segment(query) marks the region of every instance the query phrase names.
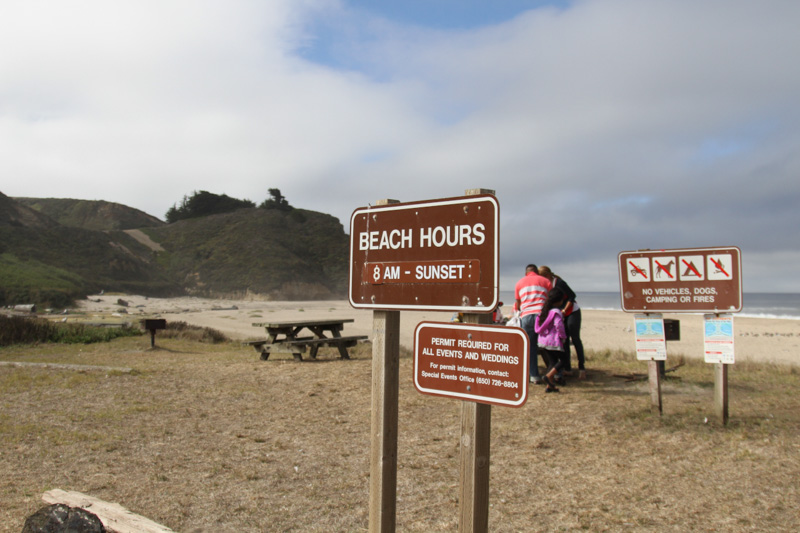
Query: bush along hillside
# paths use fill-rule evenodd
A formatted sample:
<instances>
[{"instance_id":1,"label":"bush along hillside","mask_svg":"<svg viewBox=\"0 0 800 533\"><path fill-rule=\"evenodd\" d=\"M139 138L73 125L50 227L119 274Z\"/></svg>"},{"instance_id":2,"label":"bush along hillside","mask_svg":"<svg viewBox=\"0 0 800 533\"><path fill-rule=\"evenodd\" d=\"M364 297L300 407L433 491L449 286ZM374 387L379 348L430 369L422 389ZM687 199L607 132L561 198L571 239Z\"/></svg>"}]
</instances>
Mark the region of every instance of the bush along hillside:
<instances>
[{"instance_id":1,"label":"bush along hillside","mask_svg":"<svg viewBox=\"0 0 800 533\"><path fill-rule=\"evenodd\" d=\"M174 205L167 211L166 216L167 222L171 223L186 219L195 218L230 212L243 208L255 207L255 204L249 200L242 200L230 197L224 194L220 195L214 194L207 191L196 191L190 196L184 196L180 206Z\"/></svg>"}]
</instances>

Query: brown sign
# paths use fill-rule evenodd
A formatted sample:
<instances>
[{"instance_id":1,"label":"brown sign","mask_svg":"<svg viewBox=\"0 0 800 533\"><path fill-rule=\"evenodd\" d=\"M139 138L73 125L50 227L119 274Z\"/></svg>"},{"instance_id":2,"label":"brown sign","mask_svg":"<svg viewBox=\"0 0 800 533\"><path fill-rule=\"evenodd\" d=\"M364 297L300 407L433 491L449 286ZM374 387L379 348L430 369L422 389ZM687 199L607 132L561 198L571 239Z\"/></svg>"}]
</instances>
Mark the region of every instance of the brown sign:
<instances>
[{"instance_id":1,"label":"brown sign","mask_svg":"<svg viewBox=\"0 0 800 533\"><path fill-rule=\"evenodd\" d=\"M477 195L431 201L384 205L357 209L351 217L350 270L350 302L353 307L375 309L440 310L470 312L492 312L499 302L499 205L494 195Z\"/></svg>"},{"instance_id":2,"label":"brown sign","mask_svg":"<svg viewBox=\"0 0 800 533\"><path fill-rule=\"evenodd\" d=\"M528 337L524 330L514 327L451 323L422 322L416 327L414 341L414 385L420 393L490 404L519 407L526 403L528 379Z\"/></svg>"},{"instance_id":3,"label":"brown sign","mask_svg":"<svg viewBox=\"0 0 800 533\"><path fill-rule=\"evenodd\" d=\"M722 313L739 312L742 308L741 253L738 247L722 247L621 252L618 256L622 309L627 312L695 312Z\"/></svg>"}]
</instances>

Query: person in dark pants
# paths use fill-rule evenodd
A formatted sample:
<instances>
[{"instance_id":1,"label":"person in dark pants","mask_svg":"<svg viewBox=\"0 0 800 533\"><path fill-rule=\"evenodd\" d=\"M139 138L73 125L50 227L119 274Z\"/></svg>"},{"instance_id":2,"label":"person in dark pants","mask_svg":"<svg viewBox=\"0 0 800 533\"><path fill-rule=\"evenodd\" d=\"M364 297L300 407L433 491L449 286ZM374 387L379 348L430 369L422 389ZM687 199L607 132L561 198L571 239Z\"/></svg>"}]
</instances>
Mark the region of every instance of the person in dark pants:
<instances>
[{"instance_id":1,"label":"person in dark pants","mask_svg":"<svg viewBox=\"0 0 800 533\"><path fill-rule=\"evenodd\" d=\"M515 284L515 307L520 313L521 327L529 337L529 362L530 382L536 384L544 384L538 368L538 352L537 335L535 331L535 320L546 300L547 295L551 288L551 281L539 275L537 266L533 264L526 265L525 276Z\"/></svg>"},{"instance_id":2,"label":"person in dark pants","mask_svg":"<svg viewBox=\"0 0 800 533\"><path fill-rule=\"evenodd\" d=\"M581 321L581 312L576 300L576 294L563 279L555 275L548 266L543 266L539 268L539 274L552 282L554 288L559 288L566 296L565 304L563 309L565 320L565 328L567 337L564 342L564 346L562 367L562 374L568 376L572 374L570 341L574 344L578 361L578 365L579 379L585 379L586 375L585 366L585 356L582 341L580 337ZM563 377L558 376L557 381L563 382Z\"/></svg>"}]
</instances>

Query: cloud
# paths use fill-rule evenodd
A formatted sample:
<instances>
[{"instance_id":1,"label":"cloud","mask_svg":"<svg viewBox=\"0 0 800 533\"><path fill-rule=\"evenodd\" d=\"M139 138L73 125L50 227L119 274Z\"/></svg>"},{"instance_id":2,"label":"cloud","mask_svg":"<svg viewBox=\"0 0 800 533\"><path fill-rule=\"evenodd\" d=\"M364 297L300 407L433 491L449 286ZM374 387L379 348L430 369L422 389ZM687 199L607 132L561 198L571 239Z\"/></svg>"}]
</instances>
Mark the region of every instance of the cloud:
<instances>
[{"instance_id":1,"label":"cloud","mask_svg":"<svg viewBox=\"0 0 800 533\"><path fill-rule=\"evenodd\" d=\"M796 258L800 159L800 72L790 51L800 49L799 5L785 0L771 3L769 9L748 1L592 0L529 10L505 22L464 29L428 27L401 22L334 0L244 1L218 2L5 2L0 9L0 46L14 53L0 55L0 191L8 195L94 198L122 202L159 216L190 191L202 189L261 202L271 187L279 187L293 205L332 213L346 224L353 209L386 197L408 201L459 195L471 187L496 189L501 205L501 268L504 280L515 280L527 261L549 264L578 290L616 290L616 254L624 249L741 246L747 290L797 290L796 277L780 267L770 271L770 257Z\"/></svg>"},{"instance_id":2,"label":"cloud","mask_svg":"<svg viewBox=\"0 0 800 533\"><path fill-rule=\"evenodd\" d=\"M372 87L356 75L339 73L292 56L297 13L292 13L292 3L237 2L225 5L213 3L103 2L58 3L12 3L2 28L4 48L19 51L1 60L3 107L0 111L0 134L9 157L6 175L22 173L44 185L37 192L54 196L85 195L127 203L163 214L167 207L194 189L208 189L238 195L266 197L268 187L280 187L325 174L330 169L395 144L398 130L385 128L386 121L399 125L406 121L402 99Z\"/></svg>"},{"instance_id":3,"label":"cloud","mask_svg":"<svg viewBox=\"0 0 800 533\"><path fill-rule=\"evenodd\" d=\"M800 39L790 26L798 8L782 2L774 13L745 2L654 2L612 1L579 3L574 9L532 11L507 24L471 32L394 32L382 46L371 46L360 64L364 70L377 69L377 78L424 79L427 90L418 107L430 116L437 116L431 109L459 110L460 116L450 116L399 157L371 170L402 198L423 187L438 194L459 193L459 184L496 188L504 211L503 258L506 265L523 265L530 260L576 265L612 259L618 251L640 248L739 245L748 253L796 249L798 242L787 230L800 222L795 208L799 188L791 183L798 172L798 107L795 100L800 80L790 58L778 51L796 49ZM752 287L762 289L771 283L756 281Z\"/></svg>"}]
</instances>

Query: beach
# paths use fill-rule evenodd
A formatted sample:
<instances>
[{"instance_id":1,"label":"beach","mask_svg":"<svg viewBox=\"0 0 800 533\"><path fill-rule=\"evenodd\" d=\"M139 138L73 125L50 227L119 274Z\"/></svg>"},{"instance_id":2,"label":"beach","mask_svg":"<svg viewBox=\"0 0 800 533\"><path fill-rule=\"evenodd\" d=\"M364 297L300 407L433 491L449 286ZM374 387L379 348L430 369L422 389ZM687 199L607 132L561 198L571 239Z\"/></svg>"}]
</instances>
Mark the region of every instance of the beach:
<instances>
[{"instance_id":1,"label":"beach","mask_svg":"<svg viewBox=\"0 0 800 533\"><path fill-rule=\"evenodd\" d=\"M181 321L194 325L219 330L234 340L260 339L266 335L264 329L252 325L257 323L300 320L342 318L354 321L345 325L343 335L366 335L372 338L373 322L373 310L354 309L346 300L322 301L278 301L213 299L189 297L167 298L151 298L135 295L101 294L90 296L78 303L78 313L67 320L114 321L129 321L136 324L143 318L165 318L168 322ZM800 365L800 320L741 317L734 317L735 360L739 362L752 361ZM634 314L617 311L583 309L581 335L586 351L619 350L635 352ZM680 340L667 342L667 360L684 357L703 359L703 315L685 313L681 314L665 314L664 317L680 320ZM449 322L453 314L448 312L402 311L400 322L400 345L412 350L415 327L422 321ZM511 315L511 306L503 306L505 316Z\"/></svg>"}]
</instances>

